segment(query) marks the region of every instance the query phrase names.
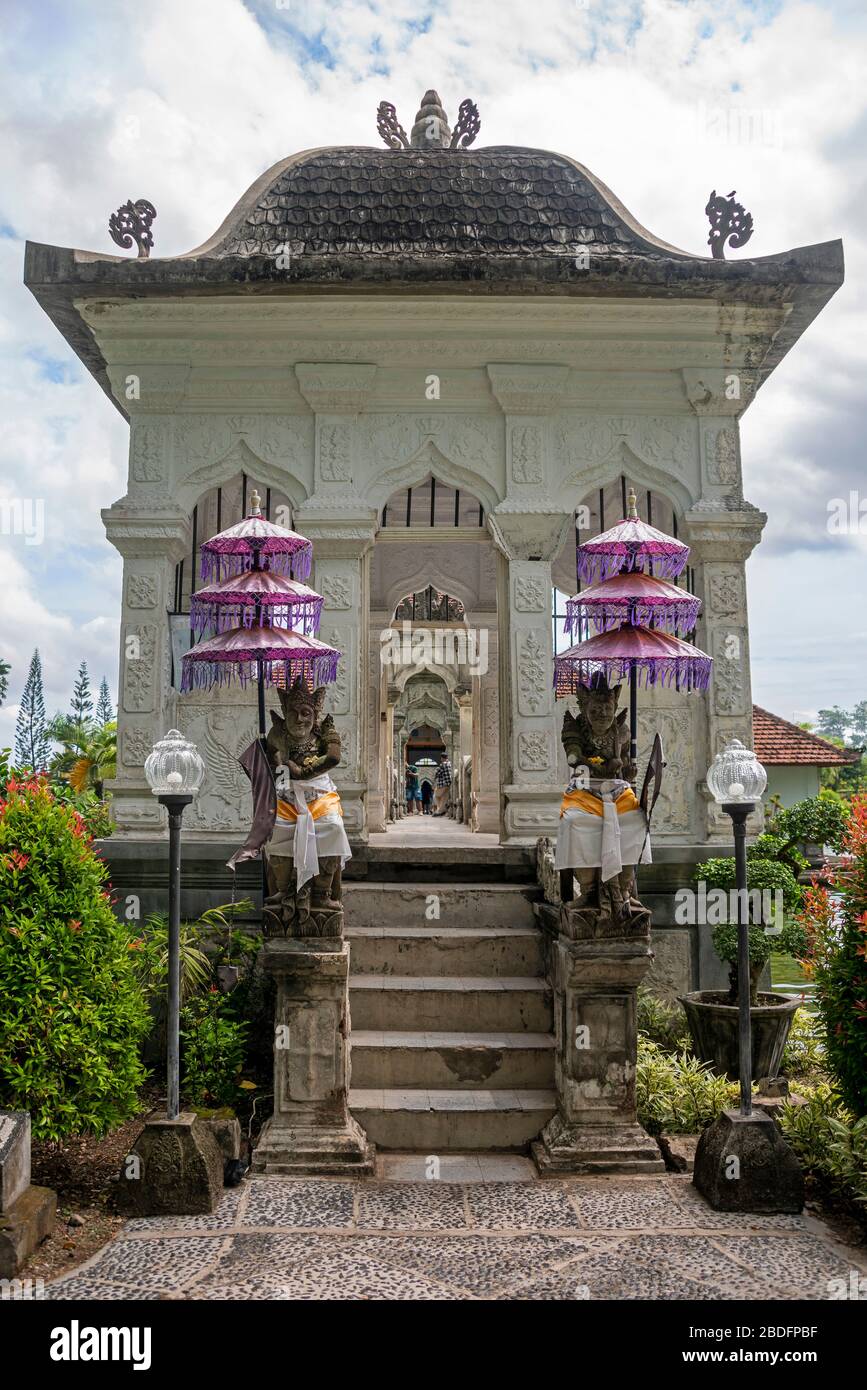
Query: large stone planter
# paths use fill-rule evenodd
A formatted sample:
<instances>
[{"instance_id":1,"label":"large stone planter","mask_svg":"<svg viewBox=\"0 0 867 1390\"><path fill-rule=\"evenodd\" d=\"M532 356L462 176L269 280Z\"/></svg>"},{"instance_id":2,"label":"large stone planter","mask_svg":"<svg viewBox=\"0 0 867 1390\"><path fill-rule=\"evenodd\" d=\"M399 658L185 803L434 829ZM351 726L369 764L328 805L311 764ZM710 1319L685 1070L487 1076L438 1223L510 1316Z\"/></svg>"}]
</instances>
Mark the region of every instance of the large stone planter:
<instances>
[{"instance_id":1,"label":"large stone planter","mask_svg":"<svg viewBox=\"0 0 867 1390\"><path fill-rule=\"evenodd\" d=\"M739 1078L738 1031L738 1007L729 1003L727 992L696 991L679 998L685 1010L695 1052L701 1060L712 1064L715 1070L734 1081ZM758 1005L750 1009L752 1048L752 1079L778 1076L794 1013L801 1001L779 993L758 993Z\"/></svg>"}]
</instances>

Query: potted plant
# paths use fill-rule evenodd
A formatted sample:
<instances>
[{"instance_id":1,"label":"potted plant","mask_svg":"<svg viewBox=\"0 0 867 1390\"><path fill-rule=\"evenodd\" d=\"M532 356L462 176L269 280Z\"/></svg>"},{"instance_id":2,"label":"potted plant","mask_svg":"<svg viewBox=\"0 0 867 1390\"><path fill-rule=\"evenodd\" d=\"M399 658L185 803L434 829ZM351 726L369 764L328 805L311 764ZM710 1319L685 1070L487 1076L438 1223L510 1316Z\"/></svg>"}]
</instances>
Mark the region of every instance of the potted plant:
<instances>
[{"instance_id":1,"label":"potted plant","mask_svg":"<svg viewBox=\"0 0 867 1390\"><path fill-rule=\"evenodd\" d=\"M749 987L754 1079L777 1076L793 1017L801 1001L781 993L759 990L760 978L773 952L783 952L801 958L808 944L804 928L789 915L801 905L801 889L791 868L780 860L760 858L754 851L770 851L773 837L763 835L748 855L747 878L748 890L781 895L774 899L783 922L769 930L761 905L753 895L750 900L750 970ZM729 965L729 991L693 991L680 999L684 1007L696 1055L733 1080L739 1077L738 1031L738 931L735 911L729 911L726 919L713 928L712 942L721 960ZM734 858L711 860L695 867L694 876L711 887L724 889L728 902L734 906L735 863Z\"/></svg>"}]
</instances>

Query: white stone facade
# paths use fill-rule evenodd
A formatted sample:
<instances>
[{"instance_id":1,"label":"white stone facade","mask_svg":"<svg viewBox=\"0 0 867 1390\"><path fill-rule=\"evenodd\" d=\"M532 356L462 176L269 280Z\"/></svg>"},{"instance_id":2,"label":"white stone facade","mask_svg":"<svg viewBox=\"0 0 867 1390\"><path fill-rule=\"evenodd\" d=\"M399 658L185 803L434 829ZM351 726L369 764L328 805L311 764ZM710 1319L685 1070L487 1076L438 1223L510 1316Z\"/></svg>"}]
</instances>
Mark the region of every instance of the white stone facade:
<instances>
[{"instance_id":1,"label":"white stone facade","mask_svg":"<svg viewBox=\"0 0 867 1390\"><path fill-rule=\"evenodd\" d=\"M349 833L358 840L387 824L396 741L394 717L406 681L380 669L378 639L402 596L429 582L461 599L468 624L490 632L488 672L469 681L450 671L455 746L472 750L477 829L498 830L504 842L528 842L554 830L565 771L559 737L562 709L553 699L552 585L574 592L574 515L583 500L624 477L671 507L680 535L691 544L694 586L704 605L694 642L715 657L712 689L705 695L640 691L641 753L658 727L670 766L656 817L657 839L693 846L723 834L715 811L702 792L704 769L725 739L752 739L745 564L766 518L743 500L738 419L756 389L755 343L772 341L786 310L691 301L413 295L202 296L79 301L76 307L100 344L114 393L132 420L127 494L103 513L108 536L124 557L118 777L112 789L119 834L147 837L160 833L160 812L144 783L143 757L166 728L177 725L195 739L207 760L207 780L188 826L193 835L231 839L247 825L251 803L235 758L255 729L255 695L234 690L183 695L172 687L170 624L178 561L190 564L192 512L209 490L241 476L287 500L293 525L314 541L313 586L326 597L320 636L343 649L341 675L328 700L343 739L344 761L338 774ZM381 525L382 509L395 492L431 477L476 498L485 511L482 528L388 530Z\"/></svg>"}]
</instances>

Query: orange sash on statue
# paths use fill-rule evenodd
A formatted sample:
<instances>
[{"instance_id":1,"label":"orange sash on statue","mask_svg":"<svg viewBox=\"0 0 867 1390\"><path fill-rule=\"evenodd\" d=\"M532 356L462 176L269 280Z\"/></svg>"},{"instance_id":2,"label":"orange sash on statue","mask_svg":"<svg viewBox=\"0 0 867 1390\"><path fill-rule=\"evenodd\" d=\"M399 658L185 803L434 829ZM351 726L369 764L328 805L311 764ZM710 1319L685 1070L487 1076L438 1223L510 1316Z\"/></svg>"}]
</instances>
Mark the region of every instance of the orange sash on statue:
<instances>
[{"instance_id":1,"label":"orange sash on statue","mask_svg":"<svg viewBox=\"0 0 867 1390\"><path fill-rule=\"evenodd\" d=\"M307 808L314 820L318 819L336 812L343 816L342 808L338 791L332 791L324 793L313 801L307 803ZM277 805L277 819L286 822L293 822L297 821L299 813L295 806L283 800L278 798Z\"/></svg>"},{"instance_id":2,"label":"orange sash on statue","mask_svg":"<svg viewBox=\"0 0 867 1390\"><path fill-rule=\"evenodd\" d=\"M561 818L567 811L578 809L590 814L603 817L603 803L601 799L587 790L575 789L565 793L561 805L560 814ZM618 815L640 809L640 803L632 788L627 788L620 795L614 803Z\"/></svg>"}]
</instances>

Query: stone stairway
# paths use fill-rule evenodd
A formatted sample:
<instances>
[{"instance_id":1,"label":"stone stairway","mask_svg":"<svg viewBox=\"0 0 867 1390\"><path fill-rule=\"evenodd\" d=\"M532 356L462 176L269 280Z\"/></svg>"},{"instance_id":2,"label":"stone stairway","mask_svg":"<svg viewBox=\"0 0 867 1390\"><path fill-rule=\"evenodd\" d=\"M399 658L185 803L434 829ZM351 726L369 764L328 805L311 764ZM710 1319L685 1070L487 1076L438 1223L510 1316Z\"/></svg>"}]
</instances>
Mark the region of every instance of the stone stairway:
<instances>
[{"instance_id":1,"label":"stone stairway","mask_svg":"<svg viewBox=\"0 0 867 1390\"><path fill-rule=\"evenodd\" d=\"M555 1110L551 994L543 973L542 940L532 912L537 890L522 884L490 884L373 882L345 884L347 938L350 944L351 1078L350 1109L378 1148L433 1153L445 1150L521 1150L536 1136ZM436 906L440 917L429 919Z\"/></svg>"}]
</instances>

